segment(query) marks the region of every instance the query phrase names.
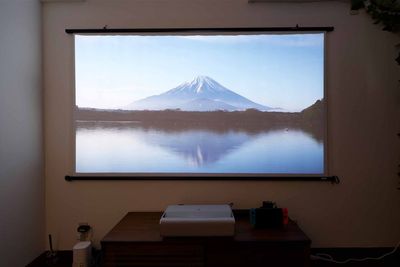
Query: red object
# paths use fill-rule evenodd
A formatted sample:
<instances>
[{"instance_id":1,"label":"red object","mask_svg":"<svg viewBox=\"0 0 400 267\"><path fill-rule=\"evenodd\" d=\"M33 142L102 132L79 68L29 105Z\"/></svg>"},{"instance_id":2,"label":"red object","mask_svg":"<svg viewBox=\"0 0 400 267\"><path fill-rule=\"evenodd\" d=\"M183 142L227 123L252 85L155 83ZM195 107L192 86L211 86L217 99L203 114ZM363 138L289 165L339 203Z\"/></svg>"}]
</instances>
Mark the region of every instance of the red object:
<instances>
[{"instance_id":1,"label":"red object","mask_svg":"<svg viewBox=\"0 0 400 267\"><path fill-rule=\"evenodd\" d=\"M288 209L286 208L282 208L283 218L283 225L287 225L289 221L288 213Z\"/></svg>"}]
</instances>

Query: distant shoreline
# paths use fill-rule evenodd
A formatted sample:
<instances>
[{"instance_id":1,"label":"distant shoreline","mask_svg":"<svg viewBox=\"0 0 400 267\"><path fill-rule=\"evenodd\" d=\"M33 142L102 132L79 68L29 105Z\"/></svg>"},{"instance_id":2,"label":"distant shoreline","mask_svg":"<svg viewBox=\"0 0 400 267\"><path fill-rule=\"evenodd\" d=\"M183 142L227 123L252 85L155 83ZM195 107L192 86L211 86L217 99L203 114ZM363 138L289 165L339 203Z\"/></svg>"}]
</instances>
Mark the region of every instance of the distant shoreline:
<instances>
[{"instance_id":1,"label":"distant shoreline","mask_svg":"<svg viewBox=\"0 0 400 267\"><path fill-rule=\"evenodd\" d=\"M308 132L318 140L323 140L323 129L322 120L319 115L314 113L295 112L291 113L287 112L264 112L252 109L244 111L215 111L199 112L172 110L156 111L138 111L116 110L82 109L78 108L75 112L75 119L80 127L84 128L97 126L106 127L129 127L136 126L148 129L156 129L169 132L192 130L208 130L216 132L241 131L254 134L260 132L283 128L294 129L300 129Z\"/></svg>"},{"instance_id":2,"label":"distant shoreline","mask_svg":"<svg viewBox=\"0 0 400 267\"><path fill-rule=\"evenodd\" d=\"M175 123L180 123L199 124L227 123L231 125L240 124L250 124L256 121L264 125L272 123L272 124L301 123L302 113L300 112L273 112L261 111L254 109L249 109L245 111L197 111L165 110L115 110L84 108L77 108L75 112L76 120L95 121L135 121L145 123L150 121L159 122L172 121Z\"/></svg>"}]
</instances>

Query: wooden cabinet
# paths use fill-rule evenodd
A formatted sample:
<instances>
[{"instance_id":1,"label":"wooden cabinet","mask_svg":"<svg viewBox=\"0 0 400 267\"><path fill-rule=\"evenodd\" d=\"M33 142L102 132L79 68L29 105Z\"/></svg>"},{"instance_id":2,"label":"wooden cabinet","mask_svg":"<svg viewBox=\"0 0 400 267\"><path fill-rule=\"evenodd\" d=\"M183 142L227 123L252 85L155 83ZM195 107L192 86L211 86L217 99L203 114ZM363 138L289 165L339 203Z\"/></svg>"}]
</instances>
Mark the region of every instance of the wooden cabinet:
<instances>
[{"instance_id":1,"label":"wooden cabinet","mask_svg":"<svg viewBox=\"0 0 400 267\"><path fill-rule=\"evenodd\" d=\"M101 242L103 254L103 267L138 266L159 267L163 266L180 267L195 267L202 266L207 267L264 266L278 266L282 267L309 266L310 240L293 221L283 228L275 229L252 229L248 219L248 211L234 211L236 221L234 237L186 237L162 238L159 234L159 222L162 212L130 212L105 236Z\"/></svg>"}]
</instances>

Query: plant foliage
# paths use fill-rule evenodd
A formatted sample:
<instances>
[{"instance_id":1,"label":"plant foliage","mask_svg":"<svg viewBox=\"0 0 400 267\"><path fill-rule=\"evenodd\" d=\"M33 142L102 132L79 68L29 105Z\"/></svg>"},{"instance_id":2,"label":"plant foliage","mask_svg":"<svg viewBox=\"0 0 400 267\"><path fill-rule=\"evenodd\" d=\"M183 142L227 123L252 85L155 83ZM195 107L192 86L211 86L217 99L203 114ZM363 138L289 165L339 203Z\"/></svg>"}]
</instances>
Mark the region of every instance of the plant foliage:
<instances>
[{"instance_id":1,"label":"plant foliage","mask_svg":"<svg viewBox=\"0 0 400 267\"><path fill-rule=\"evenodd\" d=\"M363 8L370 14L375 24L379 24L383 25L382 30L391 32L396 33L400 33L400 0L351 0L351 10L357 10ZM400 51L396 59L395 59L400 66ZM400 45L399 43L396 47L400 50Z\"/></svg>"}]
</instances>

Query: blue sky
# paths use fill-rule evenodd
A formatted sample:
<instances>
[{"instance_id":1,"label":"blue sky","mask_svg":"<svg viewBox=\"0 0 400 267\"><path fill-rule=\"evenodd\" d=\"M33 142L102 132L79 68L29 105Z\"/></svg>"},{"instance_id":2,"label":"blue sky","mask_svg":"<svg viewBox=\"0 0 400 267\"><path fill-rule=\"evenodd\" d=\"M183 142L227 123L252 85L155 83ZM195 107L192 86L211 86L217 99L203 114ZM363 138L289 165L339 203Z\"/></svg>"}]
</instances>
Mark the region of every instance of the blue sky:
<instances>
[{"instance_id":1,"label":"blue sky","mask_svg":"<svg viewBox=\"0 0 400 267\"><path fill-rule=\"evenodd\" d=\"M110 108L118 108L140 99L153 95L160 94L200 75L209 76L227 88L257 103L272 107L279 107L289 111L300 111L323 97L324 33L308 34L221 35L163 36L143 36L123 35L93 36L75 35L75 44L76 104L81 107Z\"/></svg>"}]
</instances>

